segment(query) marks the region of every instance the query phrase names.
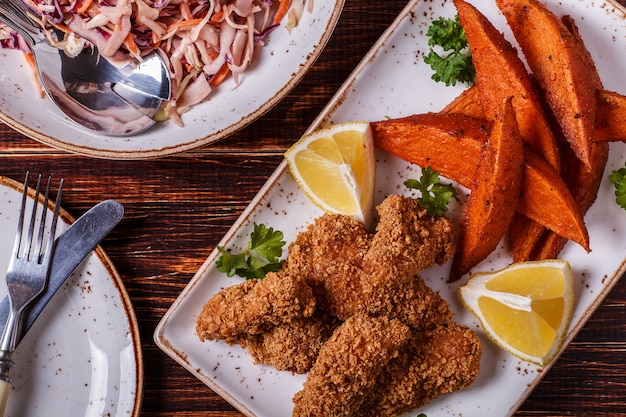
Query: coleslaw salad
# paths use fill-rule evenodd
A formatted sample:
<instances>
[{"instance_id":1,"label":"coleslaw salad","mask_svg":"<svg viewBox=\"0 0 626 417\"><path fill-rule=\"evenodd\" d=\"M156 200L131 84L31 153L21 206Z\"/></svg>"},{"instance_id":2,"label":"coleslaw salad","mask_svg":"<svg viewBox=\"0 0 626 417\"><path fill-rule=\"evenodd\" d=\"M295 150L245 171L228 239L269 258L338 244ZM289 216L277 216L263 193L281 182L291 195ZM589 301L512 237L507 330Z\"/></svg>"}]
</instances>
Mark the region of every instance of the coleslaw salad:
<instances>
[{"instance_id":1,"label":"coleslaw salad","mask_svg":"<svg viewBox=\"0 0 626 417\"><path fill-rule=\"evenodd\" d=\"M242 76L253 64L256 49L264 45L268 35L286 21L287 29L295 27L304 11L312 12L313 4L311 0L229 0L23 0L33 11L33 17L38 20L51 44L71 56L76 56L85 48L96 47L102 56L115 65L123 65L140 61L142 57L155 50L159 50L169 66L172 84L172 97L157 113L158 120L168 119L180 126L184 125L181 116L193 106L206 100L215 88L231 76L236 88L242 80ZM6 26L0 25L0 47L24 50L27 61L36 73L35 63L25 42Z\"/></svg>"}]
</instances>

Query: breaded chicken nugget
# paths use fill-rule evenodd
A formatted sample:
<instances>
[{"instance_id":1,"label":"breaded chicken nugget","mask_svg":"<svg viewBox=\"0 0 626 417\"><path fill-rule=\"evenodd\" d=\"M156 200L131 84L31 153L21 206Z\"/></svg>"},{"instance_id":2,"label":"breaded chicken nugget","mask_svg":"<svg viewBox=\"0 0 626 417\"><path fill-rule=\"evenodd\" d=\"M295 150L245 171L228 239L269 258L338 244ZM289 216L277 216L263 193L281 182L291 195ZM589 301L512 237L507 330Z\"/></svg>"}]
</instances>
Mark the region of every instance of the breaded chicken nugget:
<instances>
[{"instance_id":1,"label":"breaded chicken nugget","mask_svg":"<svg viewBox=\"0 0 626 417\"><path fill-rule=\"evenodd\" d=\"M288 255L284 270L288 271L293 274L302 274L313 290L318 303L318 307L343 320L359 310L362 303L362 291L361 287L362 263L365 255L370 246L371 236L365 229L363 225L349 216L327 213L316 219L305 231L300 233L295 240L289 247Z\"/></svg>"},{"instance_id":2,"label":"breaded chicken nugget","mask_svg":"<svg viewBox=\"0 0 626 417\"><path fill-rule=\"evenodd\" d=\"M425 269L437 264L441 265L451 258L455 251L454 240L454 229L449 219L443 216L434 217L429 215L416 199L397 195L389 195L377 208L379 219L369 250L365 256L364 263L365 273L370 269L374 270L379 266L384 267L387 272L399 276L412 277Z\"/></svg>"},{"instance_id":3,"label":"breaded chicken nugget","mask_svg":"<svg viewBox=\"0 0 626 417\"><path fill-rule=\"evenodd\" d=\"M301 374L308 372L317 358L320 348L331 335L336 327L340 324L337 319L317 309L315 314L309 317L295 319L288 323L276 326L263 333L256 335L246 335L232 340L248 350L256 363L272 366L277 369Z\"/></svg>"},{"instance_id":4,"label":"breaded chicken nugget","mask_svg":"<svg viewBox=\"0 0 626 417\"><path fill-rule=\"evenodd\" d=\"M465 388L473 383L479 372L482 347L477 337L469 328L453 323L414 334L410 341L403 346L398 357L391 360L376 381L376 388L359 410L352 415L355 417L392 417L425 405L438 396Z\"/></svg>"},{"instance_id":5,"label":"breaded chicken nugget","mask_svg":"<svg viewBox=\"0 0 626 417\"><path fill-rule=\"evenodd\" d=\"M417 275L411 282L402 287L395 288L392 293L368 298L367 310L370 315L378 315L397 318L407 325L414 331L419 331L434 328L451 319L453 315L446 300L425 284L424 280Z\"/></svg>"},{"instance_id":6,"label":"breaded chicken nugget","mask_svg":"<svg viewBox=\"0 0 626 417\"><path fill-rule=\"evenodd\" d=\"M403 317L413 329L420 330L439 324L451 317L444 300L414 277L421 271L438 263L445 263L453 253L454 232L450 221L446 217L430 217L416 200L398 195L388 196L378 207L380 218L376 234L369 234L360 223L348 216L326 214L316 219L289 247L289 254L285 268L293 274L302 274L313 289L319 307L343 320L355 314L364 312L373 315L384 315L392 317ZM428 322L421 323L421 318L430 310L435 314L428 314Z\"/></svg>"},{"instance_id":7,"label":"breaded chicken nugget","mask_svg":"<svg viewBox=\"0 0 626 417\"><path fill-rule=\"evenodd\" d=\"M205 303L195 325L197 334L202 341L212 339L223 339L246 333L251 334L259 334L271 326L282 324L297 318L310 316L314 313L316 302L311 289L301 276L275 273L269 272L264 279L249 280L237 285L226 288L216 294Z\"/></svg>"},{"instance_id":8,"label":"breaded chicken nugget","mask_svg":"<svg viewBox=\"0 0 626 417\"><path fill-rule=\"evenodd\" d=\"M451 317L447 304L441 297L425 285L421 278L414 279L419 272L436 264L443 264L454 254L453 233L452 223L445 216L431 217L419 204L418 200L398 195L389 195L377 208L380 219L368 250L363 261L363 277L361 281L365 311L374 315L384 315L400 318L415 330L422 330L442 323Z\"/></svg>"},{"instance_id":9,"label":"breaded chicken nugget","mask_svg":"<svg viewBox=\"0 0 626 417\"><path fill-rule=\"evenodd\" d=\"M359 409L371 392L378 377L390 360L397 355L400 348L410 337L410 329L398 320L390 320L384 317L373 318L361 313L351 317L338 327L328 341L322 346L319 355L304 384L303 389L294 396L294 417L329 417L350 416Z\"/></svg>"}]
</instances>

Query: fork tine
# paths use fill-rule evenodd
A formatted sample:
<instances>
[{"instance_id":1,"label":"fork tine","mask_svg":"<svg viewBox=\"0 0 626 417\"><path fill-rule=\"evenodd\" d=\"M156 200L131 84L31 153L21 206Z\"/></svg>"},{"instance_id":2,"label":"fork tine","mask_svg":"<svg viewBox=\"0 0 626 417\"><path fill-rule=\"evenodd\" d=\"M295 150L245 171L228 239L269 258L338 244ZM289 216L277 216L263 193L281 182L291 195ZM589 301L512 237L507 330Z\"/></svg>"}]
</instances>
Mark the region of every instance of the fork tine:
<instances>
[{"instance_id":1,"label":"fork tine","mask_svg":"<svg viewBox=\"0 0 626 417\"><path fill-rule=\"evenodd\" d=\"M28 182L29 172L27 172L25 178L23 186L23 191L17 227L16 237L15 237L13 249L12 258L17 258L20 250L22 240L23 224L25 215L25 209L27 200L28 188Z\"/></svg>"},{"instance_id":2,"label":"fork tine","mask_svg":"<svg viewBox=\"0 0 626 417\"><path fill-rule=\"evenodd\" d=\"M23 257L29 260L32 259L32 246L35 224L39 198L41 181L41 174L39 174L35 190L35 194L30 218L29 223L29 227L27 233L27 239L24 246Z\"/></svg>"},{"instance_id":3,"label":"fork tine","mask_svg":"<svg viewBox=\"0 0 626 417\"><path fill-rule=\"evenodd\" d=\"M43 239L44 234L45 230L45 222L47 213L47 209L50 187L51 178L52 177L48 176L41 216L35 249L34 253L29 255L29 259L35 259L37 263L39 263L42 251ZM37 194L39 193L39 189L41 181L41 175L39 175L37 186L36 195L33 205L33 208L31 220L31 227L34 227L36 214L37 213L39 204L38 203L39 200ZM32 239L31 241L31 250L32 248Z\"/></svg>"},{"instance_id":4,"label":"fork tine","mask_svg":"<svg viewBox=\"0 0 626 417\"><path fill-rule=\"evenodd\" d=\"M53 216L51 223L49 235L45 253L42 262L46 262L52 257L54 241L55 241L56 229L58 223L58 219L64 181L63 178L60 181L57 193L54 207ZM48 188L46 191L46 203L48 199L48 194L50 183L50 178L49 176L48 184ZM43 210L46 211L47 203Z\"/></svg>"},{"instance_id":5,"label":"fork tine","mask_svg":"<svg viewBox=\"0 0 626 417\"><path fill-rule=\"evenodd\" d=\"M19 258L26 257L27 260L36 259L38 263L42 263L46 257L42 255L51 256L52 251L48 250L54 243L55 236L64 179L61 178L55 202L52 220L50 224L50 231L47 243L45 247L43 245L43 239L45 234L46 226L47 210L51 185L51 176L48 176L45 190L43 206L40 216L39 226L36 243L34 240L34 231L39 210L39 197L41 193L42 174L38 176L32 210L30 214L29 225L26 238L23 236L26 217L25 213L28 200L28 185L30 172L27 171L24 185L15 241L14 240L13 255L14 258Z\"/></svg>"}]
</instances>

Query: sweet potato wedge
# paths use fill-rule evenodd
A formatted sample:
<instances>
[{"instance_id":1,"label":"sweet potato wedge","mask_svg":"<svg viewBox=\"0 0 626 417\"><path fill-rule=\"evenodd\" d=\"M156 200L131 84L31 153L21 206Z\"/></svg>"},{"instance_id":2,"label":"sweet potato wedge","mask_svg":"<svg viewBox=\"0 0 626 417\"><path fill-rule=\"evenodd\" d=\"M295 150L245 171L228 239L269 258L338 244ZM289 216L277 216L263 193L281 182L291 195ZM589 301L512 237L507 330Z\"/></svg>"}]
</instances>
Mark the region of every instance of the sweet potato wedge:
<instances>
[{"instance_id":1,"label":"sweet potato wedge","mask_svg":"<svg viewBox=\"0 0 626 417\"><path fill-rule=\"evenodd\" d=\"M521 262L530 260L535 249L542 236L549 230L544 226L518 212L517 211L509 226L508 233L508 238L513 260L515 262Z\"/></svg>"},{"instance_id":2,"label":"sweet potato wedge","mask_svg":"<svg viewBox=\"0 0 626 417\"><path fill-rule=\"evenodd\" d=\"M518 202L517 211L539 224L550 224L550 229L559 231L559 234L580 244L584 249L589 250L589 237L579 207L574 199L570 198L572 190L568 188L559 175L540 157L530 150L526 150L524 156L524 171L522 189L527 190L532 189L532 191L523 193ZM548 212L540 207L551 199L560 199L560 201L552 203L560 207L562 211L558 212Z\"/></svg>"},{"instance_id":3,"label":"sweet potato wedge","mask_svg":"<svg viewBox=\"0 0 626 417\"><path fill-rule=\"evenodd\" d=\"M592 205L596 199L598 190L603 177L605 166L608 158L609 146L607 142L600 142L592 145L590 156L591 168L583 163L573 154L564 156L565 172L565 179L579 207L581 214L584 215ZM548 230L543 235L529 259L534 260L551 259L556 258L567 242L564 238Z\"/></svg>"},{"instance_id":4,"label":"sweet potato wedge","mask_svg":"<svg viewBox=\"0 0 626 417\"><path fill-rule=\"evenodd\" d=\"M554 168L558 169L560 154L556 139L542 107L542 100L533 87L531 78L516 50L479 10L463 0L454 0L461 23L465 30L472 56L472 60L476 69L475 83L480 93L480 100L487 120L493 120L503 100L512 95L518 126L525 143L529 144L536 152L547 160Z\"/></svg>"},{"instance_id":5,"label":"sweet potato wedge","mask_svg":"<svg viewBox=\"0 0 626 417\"><path fill-rule=\"evenodd\" d=\"M502 102L501 111L496 115L489 140L483 147L476 171L476 175L463 215L457 248L453 258L450 276L451 281L457 280L491 253L503 237L515 212L521 189L523 164L523 141L518 128L511 97Z\"/></svg>"},{"instance_id":6,"label":"sweet potato wedge","mask_svg":"<svg viewBox=\"0 0 626 417\"><path fill-rule=\"evenodd\" d=\"M596 94L597 102L597 114L593 140L594 142L609 141L626 141L626 96L614 92L603 90L597 90Z\"/></svg>"},{"instance_id":7,"label":"sweet potato wedge","mask_svg":"<svg viewBox=\"0 0 626 417\"><path fill-rule=\"evenodd\" d=\"M481 103L480 92L475 84L465 90L458 96L444 107L441 111L443 113L456 114L460 114L478 119L487 119Z\"/></svg>"},{"instance_id":8,"label":"sweet potato wedge","mask_svg":"<svg viewBox=\"0 0 626 417\"><path fill-rule=\"evenodd\" d=\"M482 145L489 139L490 125L484 120L456 114L425 113L394 119L388 119L370 123L373 133L376 146L407 161L423 167L431 166L443 176L453 180L465 187L469 188L475 176L477 163L479 159Z\"/></svg>"},{"instance_id":9,"label":"sweet potato wedge","mask_svg":"<svg viewBox=\"0 0 626 417\"><path fill-rule=\"evenodd\" d=\"M567 240L527 217L516 215L509 228L509 239L514 261L518 262L536 259L556 258ZM570 16L562 16L562 23L571 34L575 43L581 52L581 57L589 69L590 82L596 89L596 106L600 106L600 91L602 91L602 83L596 70L593 60L586 47L575 22ZM562 159L566 162L563 170L565 174L575 178L576 174L571 172L578 172L582 168L579 161L570 148L566 146L567 141L564 137L560 137L563 148ZM611 129L609 119L599 120L602 116L600 112L596 109L596 121L594 127L594 138L597 134L598 124L607 126L606 136L614 133L607 131ZM586 179L581 179L580 185L598 191L592 180ZM571 177L569 186L573 194L583 192ZM580 210L580 218L582 218L588 207L578 201L576 203ZM592 152L592 166L598 162L597 150ZM589 252L588 237L585 244L578 242ZM557 126L556 131L563 132Z\"/></svg>"},{"instance_id":10,"label":"sweet potato wedge","mask_svg":"<svg viewBox=\"0 0 626 417\"><path fill-rule=\"evenodd\" d=\"M388 119L370 123L376 146L407 161L423 167L430 166L443 176L455 181L466 188L472 188L481 151L482 144L486 142L489 136L489 128L486 122L459 114L428 113L393 119ZM571 194L564 182L550 165L525 146L521 204L517 205L516 210L522 214L530 217L557 233L575 241L584 247L588 247L588 236L586 228Z\"/></svg>"},{"instance_id":11,"label":"sweet potato wedge","mask_svg":"<svg viewBox=\"0 0 626 417\"><path fill-rule=\"evenodd\" d=\"M529 66L544 93L546 100L571 147L581 161L591 166L590 153L596 114L596 84L595 67L589 64L589 53L584 51L575 37L561 21L547 7L535 0L496 0L496 4L504 15L523 52Z\"/></svg>"}]
</instances>

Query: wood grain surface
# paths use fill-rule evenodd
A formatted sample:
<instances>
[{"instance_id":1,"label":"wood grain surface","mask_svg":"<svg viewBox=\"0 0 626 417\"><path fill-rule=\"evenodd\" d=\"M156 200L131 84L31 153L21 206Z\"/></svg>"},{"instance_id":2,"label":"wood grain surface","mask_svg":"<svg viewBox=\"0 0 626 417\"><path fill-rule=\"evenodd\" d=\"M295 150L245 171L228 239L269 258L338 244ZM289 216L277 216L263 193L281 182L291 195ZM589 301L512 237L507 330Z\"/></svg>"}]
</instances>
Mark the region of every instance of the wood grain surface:
<instances>
[{"instance_id":1,"label":"wood grain surface","mask_svg":"<svg viewBox=\"0 0 626 417\"><path fill-rule=\"evenodd\" d=\"M139 322L145 365L144 394L141 417L233 417L242 416L231 406L158 349L152 340L155 326L215 246L281 161L283 152L302 134L369 49L407 3L401 0L374 2L363 0L347 0L337 28L327 47L306 77L284 100L253 124L219 143L167 158L143 161L109 161L74 155L42 145L0 124L0 175L20 180L26 170L64 176L66 184L62 206L76 217L104 198L115 198L124 205L126 212L124 219L102 244L122 277L131 298ZM532 394L520 407L517 416L618 415L626 411L626 283L621 280L614 288L597 311Z\"/></svg>"}]
</instances>

